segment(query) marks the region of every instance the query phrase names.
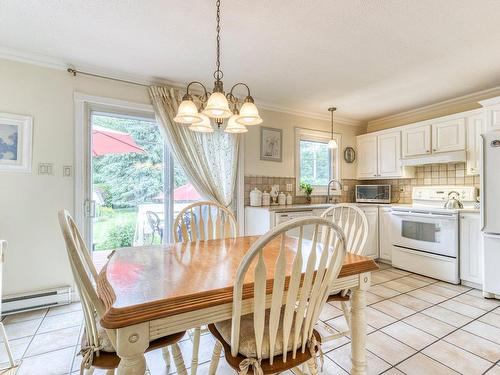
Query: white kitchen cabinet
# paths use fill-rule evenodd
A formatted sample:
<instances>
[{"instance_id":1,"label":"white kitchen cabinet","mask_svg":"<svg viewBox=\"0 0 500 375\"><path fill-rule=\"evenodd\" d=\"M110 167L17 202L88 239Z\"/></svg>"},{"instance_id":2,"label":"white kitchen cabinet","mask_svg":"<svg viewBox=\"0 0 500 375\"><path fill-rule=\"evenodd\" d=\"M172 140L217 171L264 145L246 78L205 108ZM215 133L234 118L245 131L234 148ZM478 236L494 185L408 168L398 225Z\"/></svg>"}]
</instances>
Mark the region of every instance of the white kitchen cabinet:
<instances>
[{"instance_id":1,"label":"white kitchen cabinet","mask_svg":"<svg viewBox=\"0 0 500 375\"><path fill-rule=\"evenodd\" d=\"M466 118L467 137L466 160L466 174L470 176L475 175L479 175L480 170L481 150L481 134L485 132L485 128L484 113L480 112L475 114L471 115Z\"/></svg>"},{"instance_id":2,"label":"white kitchen cabinet","mask_svg":"<svg viewBox=\"0 0 500 375\"><path fill-rule=\"evenodd\" d=\"M458 151L465 151L466 137L465 118L458 118L439 122L432 124L432 152L434 153Z\"/></svg>"},{"instance_id":3,"label":"white kitchen cabinet","mask_svg":"<svg viewBox=\"0 0 500 375\"><path fill-rule=\"evenodd\" d=\"M414 169L410 167L401 167L401 133L398 129L397 131L387 131L364 135L357 137L358 160L357 169L357 175L358 179L376 179L399 178L409 178L413 177Z\"/></svg>"},{"instance_id":4,"label":"white kitchen cabinet","mask_svg":"<svg viewBox=\"0 0 500 375\"><path fill-rule=\"evenodd\" d=\"M377 156L377 136L368 135L365 135L357 137L357 148L358 152L357 173L358 178L373 178L377 177L378 173Z\"/></svg>"},{"instance_id":5,"label":"white kitchen cabinet","mask_svg":"<svg viewBox=\"0 0 500 375\"><path fill-rule=\"evenodd\" d=\"M379 258L379 239L378 210L378 206L372 206L364 205L360 207L366 215L368 222L368 236L363 255L368 256L374 259Z\"/></svg>"},{"instance_id":6,"label":"white kitchen cabinet","mask_svg":"<svg viewBox=\"0 0 500 375\"><path fill-rule=\"evenodd\" d=\"M500 97L496 97L489 99L478 102L484 107L485 120L486 124L485 125L485 130L488 131L496 130L500 130Z\"/></svg>"},{"instance_id":7,"label":"white kitchen cabinet","mask_svg":"<svg viewBox=\"0 0 500 375\"><path fill-rule=\"evenodd\" d=\"M482 271L483 257L483 239L481 231L480 218L479 213L462 213L460 216L460 278L463 283L472 283L472 286L478 286L482 285L483 269Z\"/></svg>"},{"instance_id":8,"label":"white kitchen cabinet","mask_svg":"<svg viewBox=\"0 0 500 375\"><path fill-rule=\"evenodd\" d=\"M404 158L431 154L431 124L423 124L425 125L412 126L402 129L402 154Z\"/></svg>"},{"instance_id":9,"label":"white kitchen cabinet","mask_svg":"<svg viewBox=\"0 0 500 375\"><path fill-rule=\"evenodd\" d=\"M401 156L401 131L396 131L386 134L382 134L377 137L378 172L378 177L402 177Z\"/></svg>"},{"instance_id":10,"label":"white kitchen cabinet","mask_svg":"<svg viewBox=\"0 0 500 375\"><path fill-rule=\"evenodd\" d=\"M391 219L392 219L391 212L391 208L389 207L379 206L379 226L378 224L379 231L379 258L384 261L390 262L392 257L392 242L391 238L392 234L392 230Z\"/></svg>"}]
</instances>

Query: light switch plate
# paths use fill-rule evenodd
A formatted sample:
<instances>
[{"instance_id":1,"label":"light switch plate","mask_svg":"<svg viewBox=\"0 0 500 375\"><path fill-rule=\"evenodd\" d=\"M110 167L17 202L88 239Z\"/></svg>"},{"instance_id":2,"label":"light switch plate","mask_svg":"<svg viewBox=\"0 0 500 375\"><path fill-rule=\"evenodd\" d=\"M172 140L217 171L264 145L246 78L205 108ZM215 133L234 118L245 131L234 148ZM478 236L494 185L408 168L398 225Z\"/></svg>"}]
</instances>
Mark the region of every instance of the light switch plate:
<instances>
[{"instance_id":1,"label":"light switch plate","mask_svg":"<svg viewBox=\"0 0 500 375\"><path fill-rule=\"evenodd\" d=\"M41 175L53 175L53 163L39 163L38 166L38 174Z\"/></svg>"},{"instance_id":2,"label":"light switch plate","mask_svg":"<svg viewBox=\"0 0 500 375\"><path fill-rule=\"evenodd\" d=\"M71 177L72 175L72 166L70 165L64 165L63 168L63 177Z\"/></svg>"}]
</instances>

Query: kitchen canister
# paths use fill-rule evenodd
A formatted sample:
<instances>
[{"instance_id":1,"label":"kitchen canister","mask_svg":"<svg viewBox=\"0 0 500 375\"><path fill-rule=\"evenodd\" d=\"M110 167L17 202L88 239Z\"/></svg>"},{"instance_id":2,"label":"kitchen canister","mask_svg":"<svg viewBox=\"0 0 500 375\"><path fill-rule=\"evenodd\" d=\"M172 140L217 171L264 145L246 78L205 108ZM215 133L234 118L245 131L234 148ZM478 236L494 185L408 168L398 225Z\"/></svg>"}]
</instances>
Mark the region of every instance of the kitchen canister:
<instances>
[{"instance_id":1,"label":"kitchen canister","mask_svg":"<svg viewBox=\"0 0 500 375\"><path fill-rule=\"evenodd\" d=\"M286 204L288 205L292 205L293 203L293 198L291 194L289 193L288 192L286 199Z\"/></svg>"},{"instance_id":2,"label":"kitchen canister","mask_svg":"<svg viewBox=\"0 0 500 375\"><path fill-rule=\"evenodd\" d=\"M286 194L285 196L284 192L280 192L278 196L278 204L281 205L285 205L286 203Z\"/></svg>"},{"instance_id":3,"label":"kitchen canister","mask_svg":"<svg viewBox=\"0 0 500 375\"><path fill-rule=\"evenodd\" d=\"M262 193L256 186L250 193L250 206L261 206L262 204Z\"/></svg>"},{"instance_id":4,"label":"kitchen canister","mask_svg":"<svg viewBox=\"0 0 500 375\"><path fill-rule=\"evenodd\" d=\"M271 198L269 193L265 191L264 191L262 195L262 205L265 206L270 206L270 202Z\"/></svg>"}]
</instances>

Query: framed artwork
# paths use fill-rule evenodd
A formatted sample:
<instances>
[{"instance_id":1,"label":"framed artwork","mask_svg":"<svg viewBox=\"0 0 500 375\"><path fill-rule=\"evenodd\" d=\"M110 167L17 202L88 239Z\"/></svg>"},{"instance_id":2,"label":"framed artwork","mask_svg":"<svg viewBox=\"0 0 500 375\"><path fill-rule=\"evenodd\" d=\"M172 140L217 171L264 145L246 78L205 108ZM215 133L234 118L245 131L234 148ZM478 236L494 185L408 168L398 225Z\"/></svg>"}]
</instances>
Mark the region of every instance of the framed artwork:
<instances>
[{"instance_id":1,"label":"framed artwork","mask_svg":"<svg viewBox=\"0 0 500 375\"><path fill-rule=\"evenodd\" d=\"M32 117L6 113L0 113L0 172L13 172L30 173L32 165Z\"/></svg>"},{"instance_id":2,"label":"framed artwork","mask_svg":"<svg viewBox=\"0 0 500 375\"><path fill-rule=\"evenodd\" d=\"M280 162L282 161L282 129L271 128L265 127L260 127L260 159L262 160Z\"/></svg>"}]
</instances>

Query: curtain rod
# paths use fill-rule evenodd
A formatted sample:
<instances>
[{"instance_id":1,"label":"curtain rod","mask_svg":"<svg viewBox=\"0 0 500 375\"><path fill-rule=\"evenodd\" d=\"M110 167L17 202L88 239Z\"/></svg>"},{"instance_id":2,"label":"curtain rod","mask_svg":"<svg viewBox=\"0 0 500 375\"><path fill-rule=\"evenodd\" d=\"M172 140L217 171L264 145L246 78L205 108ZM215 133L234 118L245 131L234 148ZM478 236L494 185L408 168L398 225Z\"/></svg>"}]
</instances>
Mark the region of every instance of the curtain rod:
<instances>
[{"instance_id":1,"label":"curtain rod","mask_svg":"<svg viewBox=\"0 0 500 375\"><path fill-rule=\"evenodd\" d=\"M141 83L125 80L96 74L82 71L71 68L67 68L67 72L75 76L78 74L80 74L95 77L125 83L141 86L145 87L149 87L149 85Z\"/></svg>"}]
</instances>

